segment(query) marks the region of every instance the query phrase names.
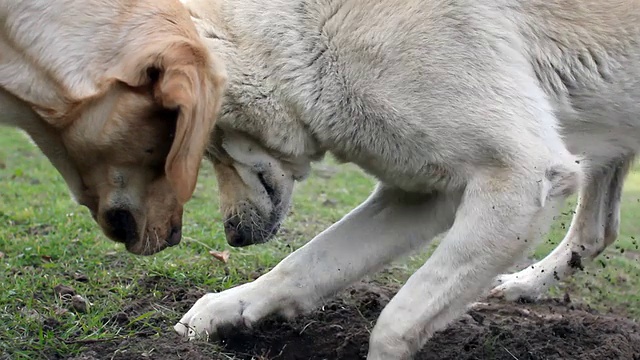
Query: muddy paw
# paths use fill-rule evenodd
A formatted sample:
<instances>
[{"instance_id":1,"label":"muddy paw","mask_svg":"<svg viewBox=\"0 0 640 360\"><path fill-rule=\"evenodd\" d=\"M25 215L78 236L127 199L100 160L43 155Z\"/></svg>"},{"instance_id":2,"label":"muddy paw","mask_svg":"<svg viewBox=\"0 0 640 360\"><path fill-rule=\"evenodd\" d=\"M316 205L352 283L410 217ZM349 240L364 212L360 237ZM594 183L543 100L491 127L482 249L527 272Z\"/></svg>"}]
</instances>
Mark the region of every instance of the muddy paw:
<instances>
[{"instance_id":1,"label":"muddy paw","mask_svg":"<svg viewBox=\"0 0 640 360\"><path fill-rule=\"evenodd\" d=\"M249 284L247 284L219 293L210 293L205 295L199 299L174 327L174 329L177 333L190 339L217 339L226 332L236 329L251 328L252 324L259 319L255 310L259 302L253 296Z\"/></svg>"},{"instance_id":2,"label":"muddy paw","mask_svg":"<svg viewBox=\"0 0 640 360\"><path fill-rule=\"evenodd\" d=\"M494 288L489 292L489 297L504 299L508 301L521 301L532 302L540 298L541 294L545 292L547 287L542 278L538 277L531 277L527 274L520 273L510 274L504 274L497 277L494 281Z\"/></svg>"}]
</instances>

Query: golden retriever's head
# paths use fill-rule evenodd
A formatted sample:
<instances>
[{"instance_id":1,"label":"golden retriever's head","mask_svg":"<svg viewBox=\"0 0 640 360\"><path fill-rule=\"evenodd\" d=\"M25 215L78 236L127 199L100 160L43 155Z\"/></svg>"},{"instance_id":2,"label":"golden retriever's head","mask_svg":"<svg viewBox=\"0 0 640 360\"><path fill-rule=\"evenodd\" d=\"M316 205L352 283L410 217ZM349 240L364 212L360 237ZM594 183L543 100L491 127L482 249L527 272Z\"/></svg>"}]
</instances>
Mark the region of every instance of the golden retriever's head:
<instances>
[{"instance_id":1,"label":"golden retriever's head","mask_svg":"<svg viewBox=\"0 0 640 360\"><path fill-rule=\"evenodd\" d=\"M69 161L77 172L77 179L65 177L76 200L89 208L94 218L109 238L125 244L129 252L147 256L179 243L181 239L183 205L190 199L194 191L200 165L219 107L225 81L224 70L212 60L208 52L200 43L181 37L167 37L150 44L146 42L135 49L128 49L107 76L104 92L90 99L84 99L61 116L45 109L38 111L57 131Z\"/></svg>"},{"instance_id":2,"label":"golden retriever's head","mask_svg":"<svg viewBox=\"0 0 640 360\"><path fill-rule=\"evenodd\" d=\"M231 131L216 129L209 150L209 156L213 163L219 188L221 209L224 217L224 227L227 241L231 246L238 247L267 242L276 234L289 209L295 181L303 180L308 175L310 168L310 161L288 159L284 156L265 149L246 135Z\"/></svg>"}]
</instances>

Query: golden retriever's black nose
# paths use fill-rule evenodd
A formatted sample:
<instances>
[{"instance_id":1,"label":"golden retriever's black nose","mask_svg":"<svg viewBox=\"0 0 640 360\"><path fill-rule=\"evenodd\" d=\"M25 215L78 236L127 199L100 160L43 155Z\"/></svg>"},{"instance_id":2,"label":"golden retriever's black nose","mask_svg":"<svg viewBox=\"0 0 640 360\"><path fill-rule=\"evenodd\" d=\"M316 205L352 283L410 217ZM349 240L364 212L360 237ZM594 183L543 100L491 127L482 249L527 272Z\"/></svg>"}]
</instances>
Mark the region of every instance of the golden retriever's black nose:
<instances>
[{"instance_id":1,"label":"golden retriever's black nose","mask_svg":"<svg viewBox=\"0 0 640 360\"><path fill-rule=\"evenodd\" d=\"M177 226L171 227L171 231L169 236L166 242L170 245L168 246L173 246L178 245L181 241L181 228Z\"/></svg>"},{"instance_id":2,"label":"golden retriever's black nose","mask_svg":"<svg viewBox=\"0 0 640 360\"><path fill-rule=\"evenodd\" d=\"M112 238L117 241L125 243L133 242L138 240L136 220L130 211L122 209L114 209L106 211L105 215L105 219L110 228L111 228L109 232Z\"/></svg>"}]
</instances>

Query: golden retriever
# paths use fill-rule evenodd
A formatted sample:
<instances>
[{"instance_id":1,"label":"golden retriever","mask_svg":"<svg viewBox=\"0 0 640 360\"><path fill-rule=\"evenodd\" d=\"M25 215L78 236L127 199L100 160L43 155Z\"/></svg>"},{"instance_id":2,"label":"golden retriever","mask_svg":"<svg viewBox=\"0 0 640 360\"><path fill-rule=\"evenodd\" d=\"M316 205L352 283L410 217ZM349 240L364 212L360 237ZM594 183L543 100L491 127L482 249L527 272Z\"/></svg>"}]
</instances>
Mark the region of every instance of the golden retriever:
<instances>
[{"instance_id":1,"label":"golden retriever","mask_svg":"<svg viewBox=\"0 0 640 360\"><path fill-rule=\"evenodd\" d=\"M201 41L187 12L178 0L112 1L105 0L61 1L18 0L0 2L0 123L22 128L43 152L63 177L75 199L87 208L108 237L124 244L130 253L145 255L152 254L180 242L183 206L191 197L195 187L200 162L216 117L226 79L224 67L211 56Z\"/></svg>"}]
</instances>

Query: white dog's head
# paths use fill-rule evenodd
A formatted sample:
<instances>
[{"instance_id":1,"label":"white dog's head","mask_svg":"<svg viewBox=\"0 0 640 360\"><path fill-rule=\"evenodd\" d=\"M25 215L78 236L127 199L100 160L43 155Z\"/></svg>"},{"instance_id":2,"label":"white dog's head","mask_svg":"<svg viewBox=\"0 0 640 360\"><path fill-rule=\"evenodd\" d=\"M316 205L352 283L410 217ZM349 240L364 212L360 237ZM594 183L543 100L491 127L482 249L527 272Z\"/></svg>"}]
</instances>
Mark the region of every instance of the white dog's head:
<instances>
[{"instance_id":1,"label":"white dog's head","mask_svg":"<svg viewBox=\"0 0 640 360\"><path fill-rule=\"evenodd\" d=\"M227 242L234 247L246 246L266 242L276 234L290 207L295 182L306 178L310 170L310 160L292 159L265 148L245 134L217 129L214 133L214 138L210 145L209 156L213 163L219 188L221 209L224 217L224 226Z\"/></svg>"},{"instance_id":2,"label":"white dog's head","mask_svg":"<svg viewBox=\"0 0 640 360\"><path fill-rule=\"evenodd\" d=\"M247 64L227 30L233 24L228 24L222 2L215 0L181 0L189 10L195 24L210 52L217 55L224 61L229 80L214 131L209 146L207 155L213 164L220 194L220 204L224 219L224 227L228 244L236 247L264 243L275 235L289 210L295 181L303 180L309 174L311 162L321 159L324 153L318 148L317 140L305 125L290 111L271 102L270 94L274 89L259 76L255 76L251 61Z\"/></svg>"}]
</instances>

